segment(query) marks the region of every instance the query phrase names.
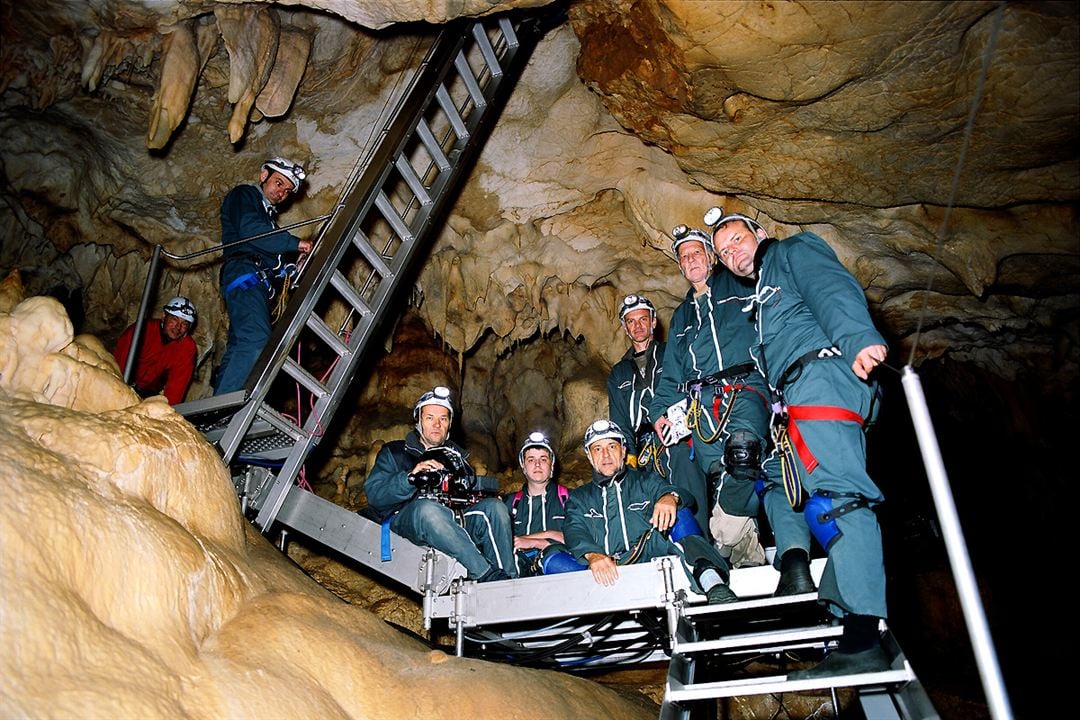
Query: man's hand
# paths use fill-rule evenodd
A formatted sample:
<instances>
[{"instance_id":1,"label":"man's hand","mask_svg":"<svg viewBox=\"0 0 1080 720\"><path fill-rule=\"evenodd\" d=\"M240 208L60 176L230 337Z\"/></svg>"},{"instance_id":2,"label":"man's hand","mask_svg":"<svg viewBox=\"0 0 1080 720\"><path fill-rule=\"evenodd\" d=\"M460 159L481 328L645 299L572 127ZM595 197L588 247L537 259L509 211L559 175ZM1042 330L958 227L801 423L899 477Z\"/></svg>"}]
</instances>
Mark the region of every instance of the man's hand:
<instances>
[{"instance_id":1,"label":"man's hand","mask_svg":"<svg viewBox=\"0 0 1080 720\"><path fill-rule=\"evenodd\" d=\"M524 536L515 536L513 539L513 547L515 551L530 549L544 549L551 543L546 539L534 537L528 535Z\"/></svg>"},{"instance_id":2,"label":"man's hand","mask_svg":"<svg viewBox=\"0 0 1080 720\"><path fill-rule=\"evenodd\" d=\"M298 251L301 253L307 253L311 251L313 244L310 239L303 239L299 240L298 247Z\"/></svg>"},{"instance_id":3,"label":"man's hand","mask_svg":"<svg viewBox=\"0 0 1080 720\"><path fill-rule=\"evenodd\" d=\"M872 345L862 349L856 356L852 365L852 370L860 379L864 380L868 379L869 373L880 363L884 360L887 354L887 346L879 344L877 345Z\"/></svg>"},{"instance_id":4,"label":"man's hand","mask_svg":"<svg viewBox=\"0 0 1080 720\"><path fill-rule=\"evenodd\" d=\"M584 557L587 562L594 579L597 583L606 586L610 586L614 585L618 578L617 564L612 557L601 553L587 553Z\"/></svg>"},{"instance_id":5,"label":"man's hand","mask_svg":"<svg viewBox=\"0 0 1080 720\"><path fill-rule=\"evenodd\" d=\"M651 521L652 526L661 531L666 531L673 525L676 519L678 508L678 502L675 497L669 493L658 499L654 505L654 511L652 515Z\"/></svg>"},{"instance_id":6,"label":"man's hand","mask_svg":"<svg viewBox=\"0 0 1080 720\"><path fill-rule=\"evenodd\" d=\"M437 461L433 460L426 460L416 464L413 469L409 474L412 475L422 471L427 471L444 469L443 465Z\"/></svg>"},{"instance_id":7,"label":"man's hand","mask_svg":"<svg viewBox=\"0 0 1080 720\"><path fill-rule=\"evenodd\" d=\"M652 425L657 435L665 446L669 446L673 443L669 442L671 433L674 431L674 426L668 418L664 416L662 416Z\"/></svg>"}]
</instances>

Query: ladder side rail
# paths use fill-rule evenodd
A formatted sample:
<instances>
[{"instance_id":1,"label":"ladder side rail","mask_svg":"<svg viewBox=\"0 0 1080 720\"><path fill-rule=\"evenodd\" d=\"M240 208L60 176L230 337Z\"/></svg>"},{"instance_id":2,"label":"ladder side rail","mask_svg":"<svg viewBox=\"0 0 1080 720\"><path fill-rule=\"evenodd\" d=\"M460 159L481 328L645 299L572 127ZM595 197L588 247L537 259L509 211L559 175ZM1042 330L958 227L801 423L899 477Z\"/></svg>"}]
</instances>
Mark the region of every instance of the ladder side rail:
<instances>
[{"instance_id":1,"label":"ladder side rail","mask_svg":"<svg viewBox=\"0 0 1080 720\"><path fill-rule=\"evenodd\" d=\"M344 392L331 392L317 400L305 423L306 437L296 444L272 484L256 518L256 523L265 533L273 523L308 453L322 435L312 431L312 427L324 427L329 424L343 397ZM462 149L452 169L445 175L445 188L450 188L471 164L482 147L479 141L493 124L500 108L513 85L502 81L504 78L493 78L485 89L491 96L484 112L471 112L468 119L471 131ZM414 242L402 241L403 245L394 256L393 269L401 270L380 284L376 291L379 300L375 307L383 308L396 291L420 244L414 238L425 236L435 218L439 217L447 204L451 193L439 192L419 227L413 230ZM370 316L362 320L357 345L358 351L340 359L332 372L331 387L344 388L352 380L361 357L380 318ZM517 71L522 68L529 55L516 51L507 55L507 60ZM303 297L312 289L302 285L298 296ZM328 278L331 273L321 267L318 276ZM257 401L262 401L269 386L268 380ZM402 137L396 148L399 153L407 138ZM415 129L421 112L409 124ZM373 186L367 193L372 195L380 186ZM382 162L388 172L392 163ZM275 333L275 337L280 344L283 340ZM438 97L439 91L428 95ZM296 307L298 303L290 303L290 307ZM290 318L290 325L297 324ZM440 80L439 89L444 88Z\"/></svg>"},{"instance_id":2,"label":"ladder side rail","mask_svg":"<svg viewBox=\"0 0 1080 720\"><path fill-rule=\"evenodd\" d=\"M417 545L398 535L390 533L391 561L381 561L381 525L311 493L291 493L277 518L280 524L304 535L335 551L407 586L413 591L422 592L425 579L421 573L424 559L431 550ZM453 579L464 575L464 568L451 557L437 551L434 582L439 593L445 590Z\"/></svg>"},{"instance_id":3,"label":"ladder side rail","mask_svg":"<svg viewBox=\"0 0 1080 720\"><path fill-rule=\"evenodd\" d=\"M359 178L326 226L325 234L309 260L309 265L318 271L305 273L295 294L285 309L245 385L251 391L246 405L233 419L221 441L221 450L226 463L230 462L255 415L255 407L262 402L286 355L299 336L301 327L296 321L297 315L310 313L329 279L329 271L336 267L331 258L340 259L339 246L349 242L353 234L348 231L359 226L373 200L373 191L381 185L392 166L392 161L410 137L450 67L465 37L459 29L449 28L440 33L427 61L418 71L418 76L407 97L403 98L400 113L391 120L390 127L373 154L368 172Z\"/></svg>"}]
</instances>

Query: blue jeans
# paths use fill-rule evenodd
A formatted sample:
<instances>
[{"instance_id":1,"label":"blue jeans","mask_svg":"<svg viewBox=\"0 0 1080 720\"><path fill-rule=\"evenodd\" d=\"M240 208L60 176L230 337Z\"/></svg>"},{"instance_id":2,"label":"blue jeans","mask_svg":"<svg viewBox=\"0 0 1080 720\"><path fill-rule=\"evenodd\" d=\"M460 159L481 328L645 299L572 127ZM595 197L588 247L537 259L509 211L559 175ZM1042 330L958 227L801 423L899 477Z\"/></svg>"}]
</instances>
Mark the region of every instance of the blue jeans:
<instances>
[{"instance_id":1,"label":"blue jeans","mask_svg":"<svg viewBox=\"0 0 1080 720\"><path fill-rule=\"evenodd\" d=\"M512 547L511 520L505 503L495 498L486 498L464 510L464 527L458 524L453 511L434 500L418 498L406 504L394 517L390 525L392 531L417 544L432 547L456 559L465 567L471 579L477 579L493 567L498 567L512 577L518 576Z\"/></svg>"},{"instance_id":2,"label":"blue jeans","mask_svg":"<svg viewBox=\"0 0 1080 720\"><path fill-rule=\"evenodd\" d=\"M261 283L251 287L227 291L225 298L229 319L229 327L226 349L218 371L215 396L241 389L250 374L271 334L271 321L266 287Z\"/></svg>"}]
</instances>

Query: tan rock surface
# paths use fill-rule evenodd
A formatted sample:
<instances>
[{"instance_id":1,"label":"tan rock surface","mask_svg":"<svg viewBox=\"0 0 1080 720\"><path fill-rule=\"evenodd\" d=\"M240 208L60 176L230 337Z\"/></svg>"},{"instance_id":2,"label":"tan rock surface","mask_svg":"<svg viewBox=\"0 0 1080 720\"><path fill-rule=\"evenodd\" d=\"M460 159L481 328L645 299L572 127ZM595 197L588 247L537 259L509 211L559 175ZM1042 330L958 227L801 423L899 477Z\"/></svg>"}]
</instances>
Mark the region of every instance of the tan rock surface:
<instances>
[{"instance_id":1,"label":"tan rock surface","mask_svg":"<svg viewBox=\"0 0 1080 720\"><path fill-rule=\"evenodd\" d=\"M243 521L227 474L212 446L159 398L139 403L128 388L126 402L116 402L117 372L95 358L101 344L72 350L71 325L54 299L32 298L0 313L0 345L5 357L0 382L0 465L6 479L0 491L0 603L0 716L157 717L210 718L231 717L410 718L485 717L496 707L501 718L649 717L654 713L590 682L564 676L447 657L391 629L372 614L337 601L290 565ZM39 376L18 369L63 358L48 374L66 392L41 391ZM524 689L521 705L505 696L508 687ZM16 373L7 372L15 354Z\"/></svg>"}]
</instances>

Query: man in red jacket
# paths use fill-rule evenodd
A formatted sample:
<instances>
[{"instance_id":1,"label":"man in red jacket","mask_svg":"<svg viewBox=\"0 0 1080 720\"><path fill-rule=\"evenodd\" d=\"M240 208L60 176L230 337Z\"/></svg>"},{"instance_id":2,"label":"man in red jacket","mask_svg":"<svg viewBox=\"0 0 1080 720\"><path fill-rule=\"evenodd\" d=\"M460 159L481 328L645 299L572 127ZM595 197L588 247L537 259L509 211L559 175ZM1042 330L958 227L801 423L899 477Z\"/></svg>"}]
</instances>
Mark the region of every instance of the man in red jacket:
<instances>
[{"instance_id":1,"label":"man in red jacket","mask_svg":"<svg viewBox=\"0 0 1080 720\"><path fill-rule=\"evenodd\" d=\"M147 321L140 350L136 359L133 387L144 398L163 392L171 405L182 403L194 373L197 348L189 333L196 317L195 307L188 298L178 296L170 300L163 308L164 314L162 318ZM135 329L133 324L121 334L113 353L123 373Z\"/></svg>"}]
</instances>

